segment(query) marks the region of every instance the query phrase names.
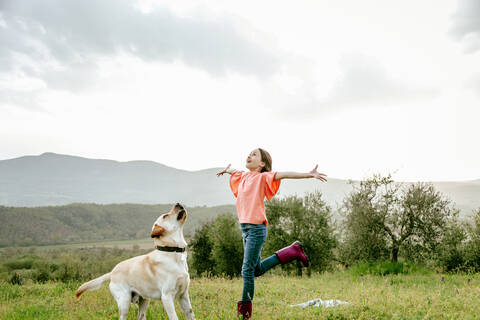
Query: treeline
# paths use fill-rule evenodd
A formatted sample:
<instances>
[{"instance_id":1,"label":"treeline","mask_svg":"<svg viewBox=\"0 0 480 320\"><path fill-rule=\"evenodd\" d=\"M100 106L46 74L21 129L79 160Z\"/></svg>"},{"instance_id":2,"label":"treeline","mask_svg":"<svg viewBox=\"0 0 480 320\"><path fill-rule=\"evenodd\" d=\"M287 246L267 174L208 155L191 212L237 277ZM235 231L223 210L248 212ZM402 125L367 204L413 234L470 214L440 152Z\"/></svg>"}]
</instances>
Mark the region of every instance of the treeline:
<instances>
[{"instance_id":1,"label":"treeline","mask_svg":"<svg viewBox=\"0 0 480 320\"><path fill-rule=\"evenodd\" d=\"M474 212L471 221L460 221L458 217L459 211L446 197L436 190L432 184L420 183L406 185L395 183L390 176L384 177L376 175L353 185L352 193L346 196L340 208L342 220L332 221L332 210L322 198L321 193L308 194L303 197L294 196L273 200L266 203L267 216L269 220L268 239L261 254L266 257L297 239L301 241L305 248L311 261L311 265L306 272L320 272L331 269L369 264L373 266L383 265L392 270L377 270L373 273L392 272L399 272L413 264L443 271L480 272L480 208ZM190 244L193 251L191 263L196 274L236 276L240 275L243 252L241 233L235 218L229 215L224 215L197 230ZM291 270L295 268L295 263L281 268Z\"/></svg>"},{"instance_id":2,"label":"treeline","mask_svg":"<svg viewBox=\"0 0 480 320\"><path fill-rule=\"evenodd\" d=\"M76 242L112 240L144 239L149 236L152 224L160 215L171 210L171 204L157 205L122 204L114 204L106 205L77 203L65 206L36 207L32 208L20 207L10 207L0 206L0 247L65 244ZM194 233L194 229L204 221L215 217L221 213L236 211L233 205L212 207L197 207L189 208L189 221L186 225L184 231L187 236Z\"/></svg>"}]
</instances>

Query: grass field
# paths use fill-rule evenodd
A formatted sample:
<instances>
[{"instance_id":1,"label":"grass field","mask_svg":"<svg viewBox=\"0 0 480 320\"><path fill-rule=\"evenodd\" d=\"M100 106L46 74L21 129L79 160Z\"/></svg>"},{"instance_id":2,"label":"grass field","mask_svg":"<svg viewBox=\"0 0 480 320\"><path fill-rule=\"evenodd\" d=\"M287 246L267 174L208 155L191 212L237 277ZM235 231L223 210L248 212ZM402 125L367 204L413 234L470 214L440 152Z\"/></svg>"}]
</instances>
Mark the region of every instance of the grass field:
<instances>
[{"instance_id":1,"label":"grass field","mask_svg":"<svg viewBox=\"0 0 480 320\"><path fill-rule=\"evenodd\" d=\"M256 279L256 293L253 306L255 319L479 319L480 275L445 275L442 282L442 275L434 274L423 275L363 276L355 275L348 271L315 275L311 277L288 277L276 275L269 275ZM78 301L72 296L79 283L61 283L29 284L20 286L3 283L0 286L0 319L118 319L117 307L106 285L99 290L85 293ZM190 295L194 311L197 319L236 319L235 314L236 302L241 292L242 283L240 279L216 279L196 278L191 281ZM350 305L331 308L291 308L290 304L298 304L315 298L328 299L337 299L349 302ZM167 319L160 301L152 301L147 313L148 319ZM136 319L136 306L132 304L128 319ZM185 319L177 303L177 312L181 319Z\"/></svg>"},{"instance_id":2,"label":"grass field","mask_svg":"<svg viewBox=\"0 0 480 320\"><path fill-rule=\"evenodd\" d=\"M27 249L33 249L41 251L43 250L58 249L86 248L111 248L130 249L137 245L141 249L148 249L153 247L153 241L149 238L144 239L117 240L96 241L86 242L72 243L68 244L36 246L20 247L18 248ZM6 249L4 248L0 248L0 252Z\"/></svg>"}]
</instances>

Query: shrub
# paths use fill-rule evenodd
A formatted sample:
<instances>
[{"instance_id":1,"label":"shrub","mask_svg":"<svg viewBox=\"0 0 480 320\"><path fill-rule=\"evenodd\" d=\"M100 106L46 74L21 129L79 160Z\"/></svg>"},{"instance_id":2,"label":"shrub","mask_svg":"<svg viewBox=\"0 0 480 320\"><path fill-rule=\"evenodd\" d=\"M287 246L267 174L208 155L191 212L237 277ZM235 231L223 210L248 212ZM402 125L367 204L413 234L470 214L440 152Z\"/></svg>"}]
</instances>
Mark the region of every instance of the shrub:
<instances>
[{"instance_id":1,"label":"shrub","mask_svg":"<svg viewBox=\"0 0 480 320\"><path fill-rule=\"evenodd\" d=\"M469 240L465 245L464 256L466 268L470 271L475 272L480 272L480 208L475 210L473 216L473 223L467 228L467 232Z\"/></svg>"},{"instance_id":2,"label":"shrub","mask_svg":"<svg viewBox=\"0 0 480 320\"><path fill-rule=\"evenodd\" d=\"M48 281L52 279L53 274L49 263L43 260L40 260L35 262L34 267L33 280L37 282L43 283Z\"/></svg>"},{"instance_id":3,"label":"shrub","mask_svg":"<svg viewBox=\"0 0 480 320\"><path fill-rule=\"evenodd\" d=\"M224 275L231 277L240 275L243 258L243 245L241 231L236 218L231 214L224 214L216 218L212 230L212 236L213 242L212 255L215 262L214 269L216 275Z\"/></svg>"},{"instance_id":4,"label":"shrub","mask_svg":"<svg viewBox=\"0 0 480 320\"><path fill-rule=\"evenodd\" d=\"M322 195L319 191L312 193L307 193L304 197L292 196L281 199L275 199L265 204L269 222L268 239L265 245L265 252L269 255L282 248L289 245L297 239L301 242L310 260L310 266L306 272L313 270L320 272L328 269L333 261L333 249L337 246L337 241L333 233L333 229L331 225L331 209L322 199ZM281 267L288 270L295 268L297 264L289 264Z\"/></svg>"},{"instance_id":5,"label":"shrub","mask_svg":"<svg viewBox=\"0 0 480 320\"><path fill-rule=\"evenodd\" d=\"M217 217L213 222L209 222L203 225L195 234L191 242L192 252L192 266L196 275L219 276L225 276L232 277L240 275L243 257L243 249L242 238L240 228L236 218L231 214L224 214Z\"/></svg>"},{"instance_id":6,"label":"shrub","mask_svg":"<svg viewBox=\"0 0 480 320\"><path fill-rule=\"evenodd\" d=\"M16 272L14 272L10 278L8 282L11 284L16 285L21 285L23 282L23 280L20 275Z\"/></svg>"},{"instance_id":7,"label":"shrub","mask_svg":"<svg viewBox=\"0 0 480 320\"><path fill-rule=\"evenodd\" d=\"M215 261L213 255L213 241L212 236L213 222L206 222L201 228L197 229L194 236L190 242L189 246L192 250L191 262L190 264L193 270L196 275L206 275L208 276L213 275L215 267Z\"/></svg>"}]
</instances>

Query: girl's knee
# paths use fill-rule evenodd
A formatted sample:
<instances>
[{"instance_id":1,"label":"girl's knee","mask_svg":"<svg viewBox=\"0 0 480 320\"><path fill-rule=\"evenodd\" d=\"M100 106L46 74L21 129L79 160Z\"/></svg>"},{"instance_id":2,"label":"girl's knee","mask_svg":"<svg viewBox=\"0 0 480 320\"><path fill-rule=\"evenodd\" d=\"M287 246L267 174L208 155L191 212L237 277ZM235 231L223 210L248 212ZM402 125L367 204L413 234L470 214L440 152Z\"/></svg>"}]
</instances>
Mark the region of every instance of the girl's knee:
<instances>
[{"instance_id":1,"label":"girl's knee","mask_svg":"<svg viewBox=\"0 0 480 320\"><path fill-rule=\"evenodd\" d=\"M249 268L244 269L242 268L241 274L243 278L254 278L255 276L255 271L253 269Z\"/></svg>"},{"instance_id":2,"label":"girl's knee","mask_svg":"<svg viewBox=\"0 0 480 320\"><path fill-rule=\"evenodd\" d=\"M260 268L256 268L258 269L255 269L254 274L255 277L257 277L262 275L266 272L262 269Z\"/></svg>"},{"instance_id":3,"label":"girl's knee","mask_svg":"<svg viewBox=\"0 0 480 320\"><path fill-rule=\"evenodd\" d=\"M251 263L245 262L242 266L242 271L241 269L242 276L253 277L254 277L255 273L256 266L255 265Z\"/></svg>"}]
</instances>

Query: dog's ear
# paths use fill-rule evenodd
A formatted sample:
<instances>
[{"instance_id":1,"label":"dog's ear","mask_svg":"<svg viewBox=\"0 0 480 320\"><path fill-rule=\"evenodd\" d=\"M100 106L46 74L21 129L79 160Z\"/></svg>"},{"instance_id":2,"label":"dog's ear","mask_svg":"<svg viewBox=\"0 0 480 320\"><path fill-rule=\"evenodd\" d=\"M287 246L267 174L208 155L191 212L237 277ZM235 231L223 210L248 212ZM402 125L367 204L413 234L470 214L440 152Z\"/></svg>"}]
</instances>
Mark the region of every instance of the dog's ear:
<instances>
[{"instance_id":1,"label":"dog's ear","mask_svg":"<svg viewBox=\"0 0 480 320\"><path fill-rule=\"evenodd\" d=\"M157 225L158 224L154 224L151 234L151 238L154 238L161 237L166 230L162 227Z\"/></svg>"}]
</instances>

